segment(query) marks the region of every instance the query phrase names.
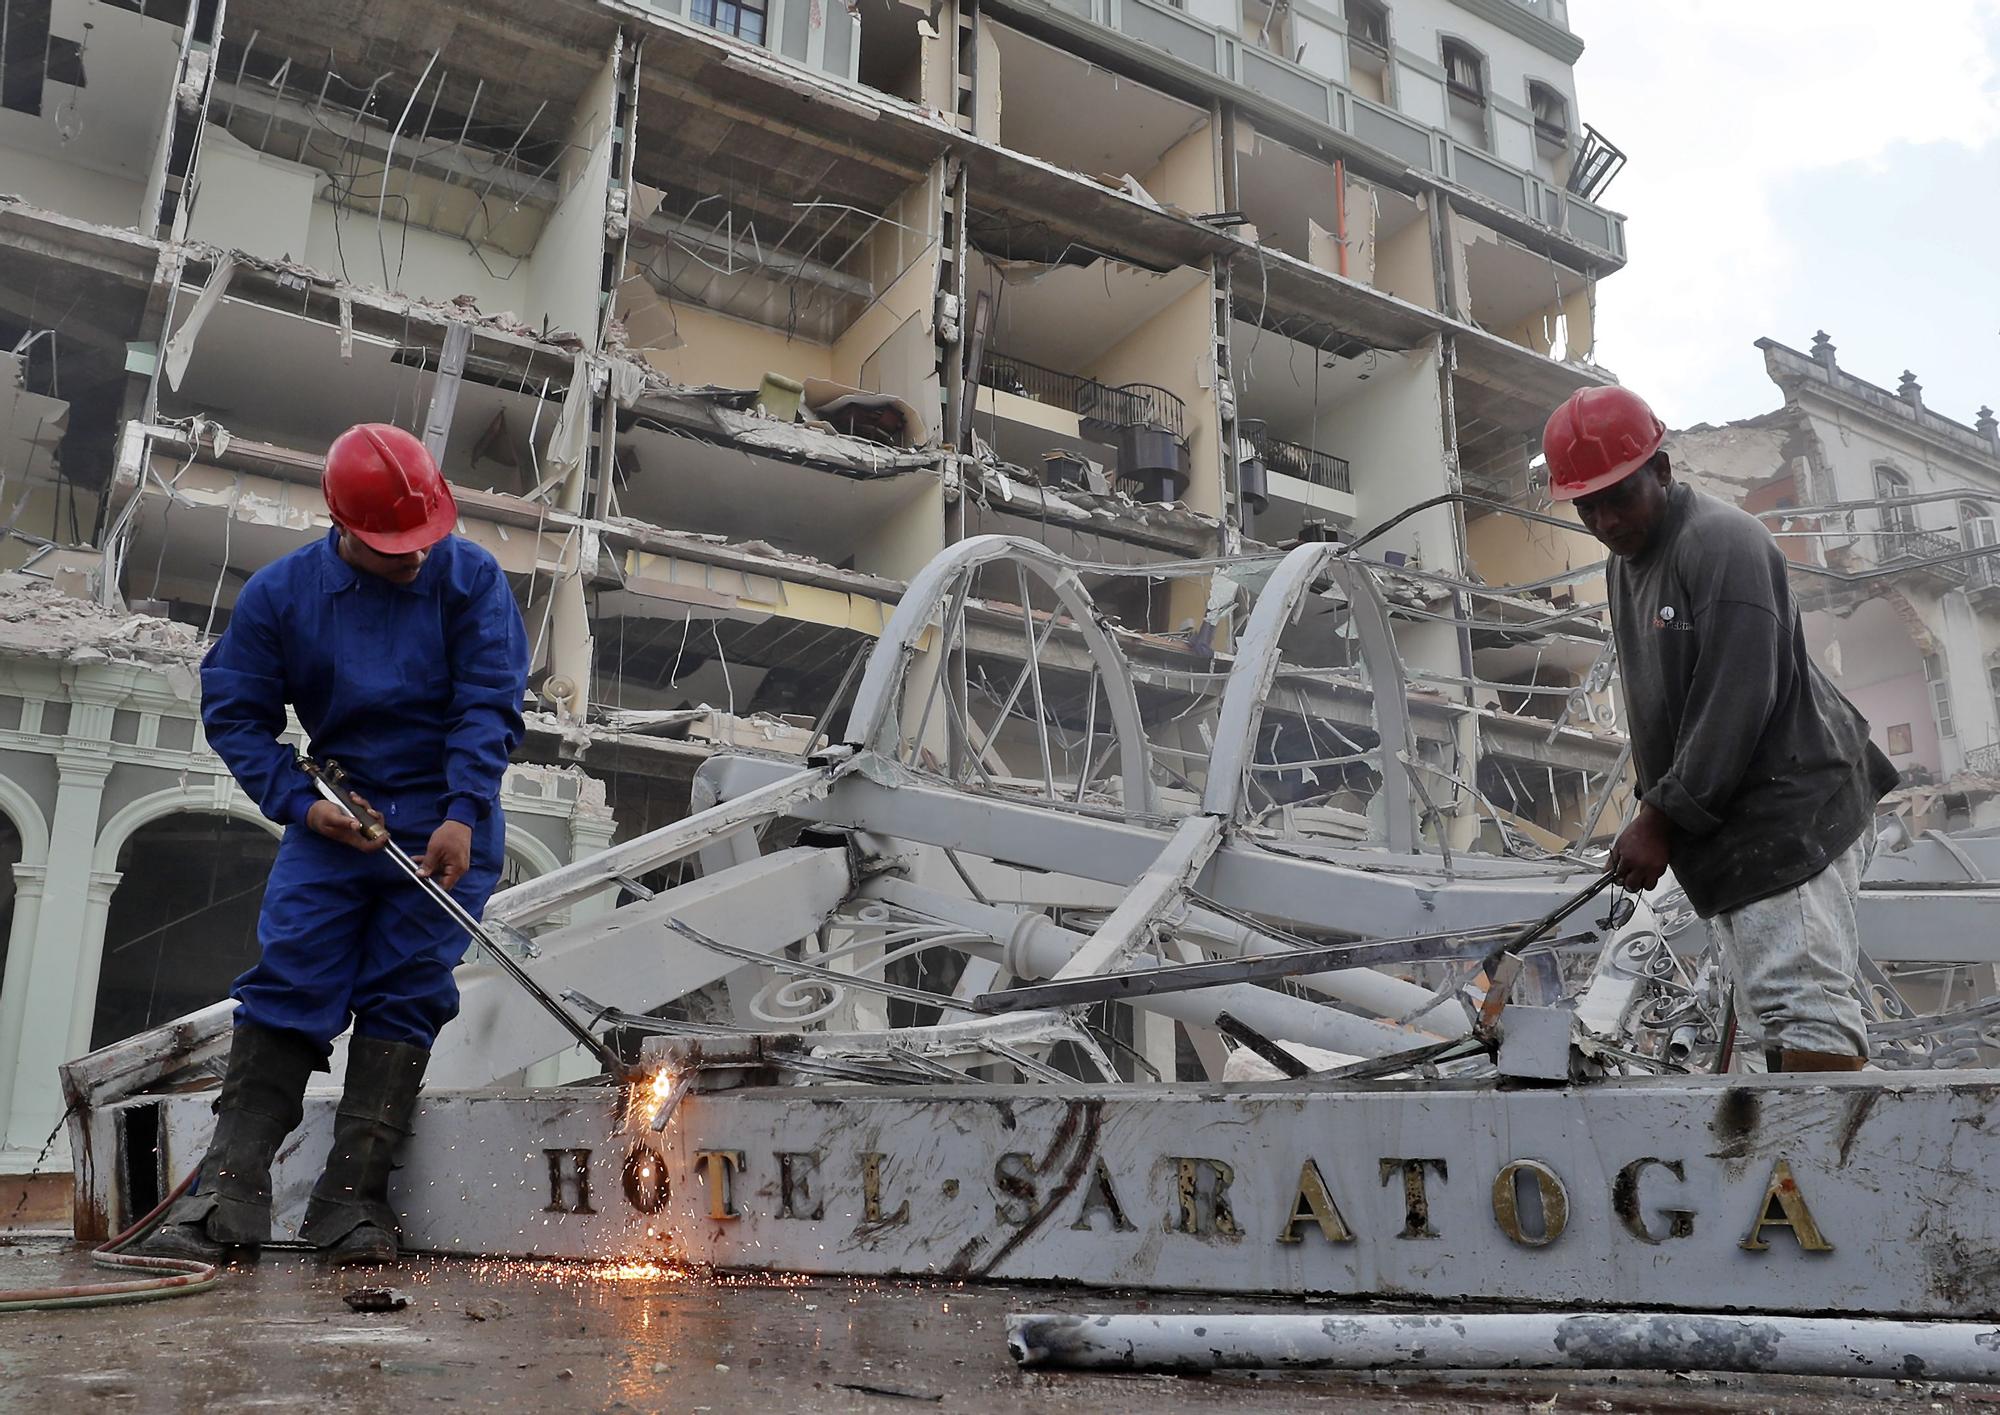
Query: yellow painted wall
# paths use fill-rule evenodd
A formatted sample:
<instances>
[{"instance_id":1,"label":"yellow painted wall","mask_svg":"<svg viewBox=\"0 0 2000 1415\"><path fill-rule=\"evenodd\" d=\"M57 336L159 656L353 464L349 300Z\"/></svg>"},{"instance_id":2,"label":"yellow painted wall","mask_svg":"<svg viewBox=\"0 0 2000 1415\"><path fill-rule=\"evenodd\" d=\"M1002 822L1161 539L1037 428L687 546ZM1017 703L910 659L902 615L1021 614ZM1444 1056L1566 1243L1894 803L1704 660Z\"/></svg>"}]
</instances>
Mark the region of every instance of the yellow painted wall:
<instances>
[{"instance_id":1,"label":"yellow painted wall","mask_svg":"<svg viewBox=\"0 0 2000 1415\"><path fill-rule=\"evenodd\" d=\"M1468 551L1474 568L1486 583L1496 586L1530 583L1605 558L1603 548L1580 527L1569 531L1500 514L1489 514L1467 524ZM1602 602L1605 592L1602 576L1592 576L1572 586L1579 601ZM1552 508L1549 513L1574 523L1574 511L1565 503Z\"/></svg>"},{"instance_id":2,"label":"yellow painted wall","mask_svg":"<svg viewBox=\"0 0 2000 1415\"><path fill-rule=\"evenodd\" d=\"M983 14L979 15L977 40L974 135L984 141L998 143L1000 138L1003 98L1002 94L1001 57L997 40L994 36L991 22Z\"/></svg>"},{"instance_id":3,"label":"yellow painted wall","mask_svg":"<svg viewBox=\"0 0 2000 1415\"><path fill-rule=\"evenodd\" d=\"M1426 198L1426 213L1392 236L1376 242L1373 283L1376 287L1405 300L1430 309L1440 308L1431 251L1429 223L1433 217Z\"/></svg>"},{"instance_id":4,"label":"yellow painted wall","mask_svg":"<svg viewBox=\"0 0 2000 1415\"><path fill-rule=\"evenodd\" d=\"M1357 280L1371 287L1376 281L1376 207L1374 203L1374 184L1349 178L1345 201L1348 206L1348 280ZM1314 264L1326 264L1327 270L1338 270L1338 258L1329 252L1325 263L1314 257Z\"/></svg>"},{"instance_id":5,"label":"yellow painted wall","mask_svg":"<svg viewBox=\"0 0 2000 1415\"><path fill-rule=\"evenodd\" d=\"M681 348L642 350L642 357L659 372L678 383L743 388L757 387L766 371L776 371L796 380L833 377L831 349L801 340L788 340L782 332L679 302L670 311ZM659 302L643 281L627 281L621 289L621 310Z\"/></svg>"},{"instance_id":6,"label":"yellow painted wall","mask_svg":"<svg viewBox=\"0 0 2000 1415\"><path fill-rule=\"evenodd\" d=\"M9 514L19 530L67 544L89 541L98 510L98 495L78 487L74 493L75 519L80 534L71 535L70 493L66 489L38 484L26 487L20 495L10 496ZM0 570L16 569L40 549L35 544L10 536L0 539ZM180 469L175 465L162 474L170 478Z\"/></svg>"},{"instance_id":7,"label":"yellow painted wall","mask_svg":"<svg viewBox=\"0 0 2000 1415\"><path fill-rule=\"evenodd\" d=\"M926 473L922 492L906 501L879 522L873 534L855 548L855 567L863 572L905 580L915 575L943 548L945 516L942 478Z\"/></svg>"},{"instance_id":8,"label":"yellow painted wall","mask_svg":"<svg viewBox=\"0 0 2000 1415\"><path fill-rule=\"evenodd\" d=\"M1188 405L1186 430L1190 445L1191 483L1184 499L1195 510L1220 517L1223 506L1222 461L1212 363L1212 283L1204 281L1134 330L1081 373L1114 387L1129 383L1149 383L1177 395Z\"/></svg>"},{"instance_id":9,"label":"yellow painted wall","mask_svg":"<svg viewBox=\"0 0 2000 1415\"><path fill-rule=\"evenodd\" d=\"M1193 509L1220 518L1225 499L1219 426L1219 412L1212 367L1212 283L1206 280L1142 324L1083 373L1113 387L1134 382L1152 384L1177 395L1186 403L1186 431L1190 448L1190 484L1182 499ZM1199 622L1205 613L1208 593L1207 578L1170 580L1167 629L1180 630Z\"/></svg>"},{"instance_id":10,"label":"yellow painted wall","mask_svg":"<svg viewBox=\"0 0 2000 1415\"><path fill-rule=\"evenodd\" d=\"M1204 122L1172 147L1149 173L1136 174L1141 184L1158 202L1196 213L1218 211L1221 205L1220 174L1216 165L1211 123Z\"/></svg>"}]
</instances>

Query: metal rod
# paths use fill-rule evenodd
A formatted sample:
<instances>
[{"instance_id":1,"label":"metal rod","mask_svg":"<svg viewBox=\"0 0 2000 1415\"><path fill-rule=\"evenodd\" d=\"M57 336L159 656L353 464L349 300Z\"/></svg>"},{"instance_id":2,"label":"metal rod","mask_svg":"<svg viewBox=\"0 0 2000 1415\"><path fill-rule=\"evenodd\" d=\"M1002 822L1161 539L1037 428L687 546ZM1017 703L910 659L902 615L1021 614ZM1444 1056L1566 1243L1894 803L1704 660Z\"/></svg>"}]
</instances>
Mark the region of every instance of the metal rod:
<instances>
[{"instance_id":1,"label":"metal rod","mask_svg":"<svg viewBox=\"0 0 2000 1415\"><path fill-rule=\"evenodd\" d=\"M488 929L422 869L383 828L357 809L351 794L328 775L338 769L301 756L299 763L321 796L361 824L367 838L386 838L385 850L392 862L479 944L489 956L576 1040L599 1060L614 1079L625 1079L629 1069L617 1053L544 989L522 967Z\"/></svg>"},{"instance_id":2,"label":"metal rod","mask_svg":"<svg viewBox=\"0 0 2000 1415\"><path fill-rule=\"evenodd\" d=\"M1010 715L1022 691L1028 684L1033 663L1037 661L1041 650L1045 648L1057 625L1060 616L1052 616L1038 641L1031 638L1031 651L1029 659L1017 674L1016 679L996 718L992 729L980 744L980 751L989 747Z\"/></svg>"},{"instance_id":3,"label":"metal rod","mask_svg":"<svg viewBox=\"0 0 2000 1415\"><path fill-rule=\"evenodd\" d=\"M1570 896L1545 915L1522 928L1487 956L1485 970L1490 978L1502 959L1519 951L1546 933L1614 882L1613 874L1608 870L1595 878L1589 885Z\"/></svg>"},{"instance_id":4,"label":"metal rod","mask_svg":"<svg viewBox=\"0 0 2000 1415\"><path fill-rule=\"evenodd\" d=\"M1077 782L1074 798L1075 803L1081 804L1092 774L1092 754L1095 732L1099 677L1097 666L1093 663L1086 691L1087 706L1082 745L1082 759L1084 770Z\"/></svg>"},{"instance_id":5,"label":"metal rod","mask_svg":"<svg viewBox=\"0 0 2000 1415\"><path fill-rule=\"evenodd\" d=\"M1226 1010L1217 1014L1215 1024L1217 1031L1245 1047L1289 1078L1298 1079L1310 1074L1312 1069L1297 1057L1260 1032L1244 1023Z\"/></svg>"},{"instance_id":6,"label":"metal rod","mask_svg":"<svg viewBox=\"0 0 2000 1415\"><path fill-rule=\"evenodd\" d=\"M1342 1312L1335 1318L1284 1314L1168 1316L1123 1314L1023 1314L1009 1318L1008 1351L1021 1366L1111 1370L1208 1371L1222 1369L1477 1370L1561 1369L1707 1371L1880 1378L1884 1373L1920 1371L1926 1381L1997 1381L2000 1369L1991 1323L1901 1322L1822 1318L1616 1312L1574 1314Z\"/></svg>"},{"instance_id":7,"label":"metal rod","mask_svg":"<svg viewBox=\"0 0 2000 1415\"><path fill-rule=\"evenodd\" d=\"M963 1012L980 1010L962 1000L852 973L843 972L722 942L709 936L680 920L671 918L665 921L668 928L702 948L733 959L824 982L840 988L852 988L902 1000Z\"/></svg>"},{"instance_id":8,"label":"metal rod","mask_svg":"<svg viewBox=\"0 0 2000 1415\"><path fill-rule=\"evenodd\" d=\"M1017 562L1016 567L1020 593L1025 643L1028 650L1029 666L1031 671L1032 697L1036 713L1041 762L1047 795L1053 801L1056 797L1047 717L1040 671L1040 658L1030 604L1025 566Z\"/></svg>"},{"instance_id":9,"label":"metal rod","mask_svg":"<svg viewBox=\"0 0 2000 1415\"><path fill-rule=\"evenodd\" d=\"M1032 985L982 994L972 999L972 1007L984 1014L1132 999L1236 983L1269 981L1328 970L1411 962L1459 962L1487 957L1494 928L1327 945L1249 957L1160 966Z\"/></svg>"}]
</instances>

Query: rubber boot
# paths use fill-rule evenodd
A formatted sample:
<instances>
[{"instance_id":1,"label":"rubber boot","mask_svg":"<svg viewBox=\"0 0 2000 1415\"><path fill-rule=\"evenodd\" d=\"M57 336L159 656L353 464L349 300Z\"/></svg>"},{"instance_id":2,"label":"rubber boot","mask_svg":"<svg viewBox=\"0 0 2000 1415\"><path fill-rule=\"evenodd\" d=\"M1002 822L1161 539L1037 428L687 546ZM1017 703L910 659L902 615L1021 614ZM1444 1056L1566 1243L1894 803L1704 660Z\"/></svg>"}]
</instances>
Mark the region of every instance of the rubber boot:
<instances>
[{"instance_id":1,"label":"rubber boot","mask_svg":"<svg viewBox=\"0 0 2000 1415\"><path fill-rule=\"evenodd\" d=\"M1781 1052L1779 1070L1786 1072L1858 1072L1865 1068L1867 1059L1861 1056L1786 1048Z\"/></svg>"},{"instance_id":2,"label":"rubber boot","mask_svg":"<svg viewBox=\"0 0 2000 1415\"><path fill-rule=\"evenodd\" d=\"M311 1196L301 1236L336 1265L387 1264L398 1260L397 1225L386 1194L397 1148L412 1129L415 1106L430 1055L426 1048L356 1035L350 1043L344 1091L336 1113L335 1134L325 1168Z\"/></svg>"},{"instance_id":3,"label":"rubber boot","mask_svg":"<svg viewBox=\"0 0 2000 1415\"><path fill-rule=\"evenodd\" d=\"M271 1167L279 1146L301 1120L303 1091L313 1070L323 1065L322 1048L301 1034L246 1023L235 1028L223 1084L214 1104L217 1124L194 1187L170 1209L158 1228L132 1250L143 1254L214 1262L251 1255L269 1240L272 1208Z\"/></svg>"}]
</instances>

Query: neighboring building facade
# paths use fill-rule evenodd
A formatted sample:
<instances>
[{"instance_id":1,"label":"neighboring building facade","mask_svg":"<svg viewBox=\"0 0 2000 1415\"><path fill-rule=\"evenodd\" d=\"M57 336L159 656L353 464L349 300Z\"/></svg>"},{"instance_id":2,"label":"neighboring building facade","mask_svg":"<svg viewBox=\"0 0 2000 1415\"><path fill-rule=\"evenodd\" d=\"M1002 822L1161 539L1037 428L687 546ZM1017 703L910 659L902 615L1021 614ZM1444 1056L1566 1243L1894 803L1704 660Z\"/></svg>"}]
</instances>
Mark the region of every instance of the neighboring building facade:
<instances>
[{"instance_id":1,"label":"neighboring building facade","mask_svg":"<svg viewBox=\"0 0 2000 1415\"><path fill-rule=\"evenodd\" d=\"M1538 622L1576 600L1569 586L1475 596L1583 566L1561 530L1520 530L1543 419L1570 391L1607 380L1590 361L1595 282L1624 263L1623 219L1595 202L1622 157L1578 121L1572 67L1581 50L1561 0L1184 0L660 0L366 0L333 9L259 0L30 0L10 7L0 139L0 407L8 522L0 619L62 621L49 642L0 640L0 809L18 840L0 1007L0 1173L31 1163L57 1117L56 1062L223 989L248 936L271 838L201 741L192 667L250 572L328 528L316 486L323 447L353 421L394 420L426 437L459 492L463 532L496 554L516 588L534 647L529 742L506 799L516 869L534 873L684 813L692 774L717 743L804 750L913 573L954 540L998 531L1110 567L1203 559L1374 525L1433 500L1363 552L1401 573L1396 626L1440 832L1465 845L1501 814L1555 839L1618 767L1620 745L1601 707L1602 622ZM1230 595L1203 577L1105 577L1095 587L1135 665L1164 682L1206 679L1234 626ZM1368 741L1368 686L1304 683L1291 699ZM1019 590L996 578L972 612L1019 626ZM48 595L92 610L73 624Z\"/></svg>"},{"instance_id":2,"label":"neighboring building facade","mask_svg":"<svg viewBox=\"0 0 2000 1415\"><path fill-rule=\"evenodd\" d=\"M1739 422L1675 432L1667 445L1679 473L1765 518L1796 567L1793 584L1804 609L1810 650L1870 720L1873 739L1903 773L1906 789L1893 803L1923 826L2000 825L2000 557L2000 427L1987 407L1970 427L1928 409L1915 376L1906 372L1894 393L1840 369L1834 345L1821 332L1807 354L1765 338L1758 346L1784 401L1777 411Z\"/></svg>"}]
</instances>

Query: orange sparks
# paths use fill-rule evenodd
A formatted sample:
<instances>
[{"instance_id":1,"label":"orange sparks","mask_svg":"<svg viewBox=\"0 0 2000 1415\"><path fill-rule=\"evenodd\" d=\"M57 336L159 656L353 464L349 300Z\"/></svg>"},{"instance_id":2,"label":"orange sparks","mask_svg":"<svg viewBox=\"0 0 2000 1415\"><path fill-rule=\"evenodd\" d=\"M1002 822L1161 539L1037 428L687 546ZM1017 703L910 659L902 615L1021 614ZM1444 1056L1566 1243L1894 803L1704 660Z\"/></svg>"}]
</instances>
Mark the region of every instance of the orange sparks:
<instances>
[{"instance_id":1,"label":"orange sparks","mask_svg":"<svg viewBox=\"0 0 2000 1415\"><path fill-rule=\"evenodd\" d=\"M633 1088L628 1117L628 1127L641 1128L650 1126L670 1097L677 1079L672 1067L663 1067L653 1073L646 1082Z\"/></svg>"}]
</instances>

